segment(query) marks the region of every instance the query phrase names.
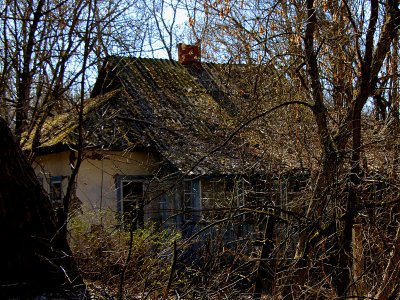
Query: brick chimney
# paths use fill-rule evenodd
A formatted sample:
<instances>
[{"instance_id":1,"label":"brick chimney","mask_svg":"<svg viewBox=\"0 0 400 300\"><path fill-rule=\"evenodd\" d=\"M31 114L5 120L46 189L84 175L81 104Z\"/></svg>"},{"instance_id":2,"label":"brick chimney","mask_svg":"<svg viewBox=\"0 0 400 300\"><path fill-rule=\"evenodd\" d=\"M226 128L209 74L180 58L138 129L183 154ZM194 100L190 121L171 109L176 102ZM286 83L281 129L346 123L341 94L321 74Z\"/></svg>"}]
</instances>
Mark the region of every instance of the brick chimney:
<instances>
[{"instance_id":1,"label":"brick chimney","mask_svg":"<svg viewBox=\"0 0 400 300\"><path fill-rule=\"evenodd\" d=\"M178 62L182 64L182 65L186 65L195 64L200 65L201 61L200 56L201 54L199 45L187 45L182 43L178 43L180 44L177 44L178 52Z\"/></svg>"}]
</instances>

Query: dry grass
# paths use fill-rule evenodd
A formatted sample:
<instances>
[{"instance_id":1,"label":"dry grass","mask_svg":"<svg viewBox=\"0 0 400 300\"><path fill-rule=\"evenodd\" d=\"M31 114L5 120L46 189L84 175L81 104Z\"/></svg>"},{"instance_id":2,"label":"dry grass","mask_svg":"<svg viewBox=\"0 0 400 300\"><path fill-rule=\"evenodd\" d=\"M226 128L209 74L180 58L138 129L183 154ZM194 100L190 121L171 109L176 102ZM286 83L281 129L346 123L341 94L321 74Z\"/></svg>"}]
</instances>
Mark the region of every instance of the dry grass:
<instances>
[{"instance_id":1,"label":"dry grass","mask_svg":"<svg viewBox=\"0 0 400 300\"><path fill-rule=\"evenodd\" d=\"M103 286L110 294L117 295L121 280L121 272L125 269L123 284L123 295L125 299L137 299L154 298L162 294L167 284L171 268L173 256L173 244L180 236L175 232L158 228L153 224L147 224L144 229L136 230L133 234L132 244L130 246L130 233L116 226L112 216L102 216L102 223L92 223L97 218L83 214L72 218L70 222L70 245L81 273L87 283ZM128 255L131 247L131 255L128 262Z\"/></svg>"}]
</instances>

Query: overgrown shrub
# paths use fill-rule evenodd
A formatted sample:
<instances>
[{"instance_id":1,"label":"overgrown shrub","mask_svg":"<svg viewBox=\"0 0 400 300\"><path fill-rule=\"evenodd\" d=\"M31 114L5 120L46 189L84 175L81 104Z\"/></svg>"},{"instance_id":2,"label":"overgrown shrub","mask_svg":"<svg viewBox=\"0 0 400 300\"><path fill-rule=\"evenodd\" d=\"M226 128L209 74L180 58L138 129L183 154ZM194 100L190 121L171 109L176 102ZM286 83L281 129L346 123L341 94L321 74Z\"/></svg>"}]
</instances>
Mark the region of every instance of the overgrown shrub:
<instances>
[{"instance_id":1,"label":"overgrown shrub","mask_svg":"<svg viewBox=\"0 0 400 300\"><path fill-rule=\"evenodd\" d=\"M77 263L86 282L101 286L113 295L122 294L124 299L165 299L167 289L169 295L168 299L247 299L251 294L254 274L259 253L252 251L251 239L243 239L226 243L222 235L206 234L199 235L194 238L182 239L180 234L172 230L159 228L155 223L147 223L144 229L139 229L132 232L131 256L129 256L131 233L116 225L113 214L98 216L91 214L83 214L72 218L69 225L70 229L70 243ZM124 273L122 289L120 291L121 273Z\"/></svg>"},{"instance_id":2,"label":"overgrown shrub","mask_svg":"<svg viewBox=\"0 0 400 300\"><path fill-rule=\"evenodd\" d=\"M161 295L168 282L172 264L174 249L173 244L180 236L174 231L160 228L152 223L147 223L144 229L135 230L132 234L132 242L130 246L130 233L117 226L111 213L100 216L95 216L91 214L83 214L72 218L69 224L70 232L70 244L78 266L86 282L98 283L110 290L116 295L121 282L121 273L124 269L123 292L126 299L136 299L153 298ZM132 252L127 262L130 247ZM102 220L96 222L93 220Z\"/></svg>"}]
</instances>

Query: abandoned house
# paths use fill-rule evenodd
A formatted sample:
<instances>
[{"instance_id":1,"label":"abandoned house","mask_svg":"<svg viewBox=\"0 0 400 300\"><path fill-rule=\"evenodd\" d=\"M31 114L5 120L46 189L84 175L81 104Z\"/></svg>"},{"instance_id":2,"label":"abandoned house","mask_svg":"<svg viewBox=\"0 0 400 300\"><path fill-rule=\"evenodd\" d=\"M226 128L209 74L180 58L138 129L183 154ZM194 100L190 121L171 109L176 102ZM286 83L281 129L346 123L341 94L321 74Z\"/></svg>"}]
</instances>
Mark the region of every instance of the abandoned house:
<instances>
[{"instance_id":1,"label":"abandoned house","mask_svg":"<svg viewBox=\"0 0 400 300\"><path fill-rule=\"evenodd\" d=\"M179 61L159 59L124 57L110 57L106 59L93 89L90 99L85 102L82 127L84 148L82 162L75 185L75 199L80 205L80 210L109 211L120 219L139 227L147 220L154 220L167 226L174 225L181 229L187 224L199 223L208 224L213 220L232 215L252 221L243 208L253 206L267 207L265 200L272 205L282 205L290 192L296 193L304 187L304 182L297 179L293 181L276 176L278 170L305 170L309 162L297 160L299 153L279 142L283 137L292 142L293 136L277 131L266 132L268 120L254 118L254 122L245 123L264 108L265 102L257 106L252 93L252 85L255 76L268 78L269 74L265 71L260 75L255 74L254 69L244 65L215 64L202 62L198 47L179 44ZM55 205L60 204L76 159L79 121L77 109L70 112L54 116L45 123L41 131L40 143L36 150L35 172ZM286 123L280 111L272 123L280 129ZM33 147L28 138L24 148ZM258 87L257 92L261 93L262 87Z\"/></svg>"}]
</instances>

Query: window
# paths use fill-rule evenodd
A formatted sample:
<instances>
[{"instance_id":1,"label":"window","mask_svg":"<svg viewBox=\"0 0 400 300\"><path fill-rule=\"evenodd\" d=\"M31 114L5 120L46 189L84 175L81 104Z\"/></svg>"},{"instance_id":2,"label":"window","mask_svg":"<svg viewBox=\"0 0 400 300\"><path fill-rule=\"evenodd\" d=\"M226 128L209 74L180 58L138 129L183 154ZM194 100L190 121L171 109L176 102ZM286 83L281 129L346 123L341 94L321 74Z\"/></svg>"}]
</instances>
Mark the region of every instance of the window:
<instances>
[{"instance_id":1,"label":"window","mask_svg":"<svg viewBox=\"0 0 400 300\"><path fill-rule=\"evenodd\" d=\"M237 178L239 179L235 179L234 183L235 187L234 188L236 193L236 197L237 207L241 208L245 206L246 204L246 200L245 202L246 196L249 192L248 187L249 186L249 182L242 178Z\"/></svg>"},{"instance_id":2,"label":"window","mask_svg":"<svg viewBox=\"0 0 400 300\"><path fill-rule=\"evenodd\" d=\"M183 198L182 205L183 215L184 221L198 221L200 217L200 179L184 179L183 184Z\"/></svg>"},{"instance_id":3,"label":"window","mask_svg":"<svg viewBox=\"0 0 400 300\"><path fill-rule=\"evenodd\" d=\"M143 227L144 219L144 196L145 192L144 185L144 179L134 176L119 176L117 179L117 196L118 200L117 204L117 208L122 221L127 228L137 229L138 228Z\"/></svg>"},{"instance_id":4,"label":"window","mask_svg":"<svg viewBox=\"0 0 400 300\"><path fill-rule=\"evenodd\" d=\"M284 186L285 192L284 190L283 200L287 203L296 199L301 196L304 191L307 187L308 182L308 178L303 175L294 175L284 179Z\"/></svg>"},{"instance_id":5,"label":"window","mask_svg":"<svg viewBox=\"0 0 400 300\"><path fill-rule=\"evenodd\" d=\"M61 176L50 176L50 199L53 205L57 207L61 206L62 205L63 195L63 190L62 185L63 177Z\"/></svg>"},{"instance_id":6,"label":"window","mask_svg":"<svg viewBox=\"0 0 400 300\"><path fill-rule=\"evenodd\" d=\"M159 199L159 203L158 201L159 207L158 218L157 218L160 223L167 221L168 217L168 198L166 194L162 194Z\"/></svg>"},{"instance_id":7,"label":"window","mask_svg":"<svg viewBox=\"0 0 400 300\"><path fill-rule=\"evenodd\" d=\"M142 226L144 221L143 218L143 182L123 180L122 183L122 209L121 211L123 216L123 220L125 224L130 224L135 229Z\"/></svg>"},{"instance_id":8,"label":"window","mask_svg":"<svg viewBox=\"0 0 400 300\"><path fill-rule=\"evenodd\" d=\"M235 197L234 184L233 180L229 178L225 177L213 177L209 178L205 178L202 182L201 199L203 215L203 219L212 221L212 220L224 218L229 212L230 208L238 206L234 202Z\"/></svg>"}]
</instances>

